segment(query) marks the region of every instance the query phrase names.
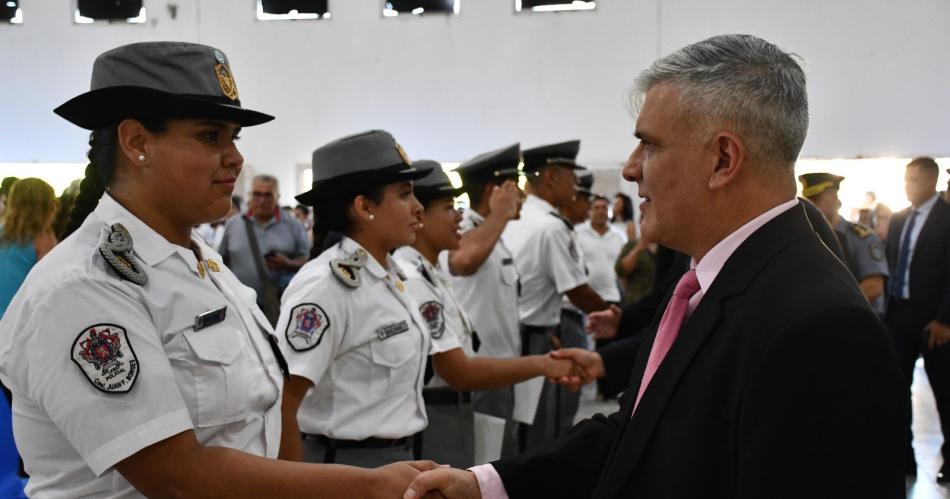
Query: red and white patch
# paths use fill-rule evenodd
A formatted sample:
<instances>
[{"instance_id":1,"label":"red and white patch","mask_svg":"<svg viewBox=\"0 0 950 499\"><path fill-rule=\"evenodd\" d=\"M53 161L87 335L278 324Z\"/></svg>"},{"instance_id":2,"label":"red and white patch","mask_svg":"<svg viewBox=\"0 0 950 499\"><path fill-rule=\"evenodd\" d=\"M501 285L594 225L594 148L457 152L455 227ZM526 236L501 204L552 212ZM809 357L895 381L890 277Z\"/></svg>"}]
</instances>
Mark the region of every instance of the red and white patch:
<instances>
[{"instance_id":1,"label":"red and white patch","mask_svg":"<svg viewBox=\"0 0 950 499\"><path fill-rule=\"evenodd\" d=\"M108 393L125 393L131 390L140 371L140 366L123 327L112 324L98 324L87 328L79 334L72 345L71 354L72 359L91 383L99 390Z\"/></svg>"}]
</instances>

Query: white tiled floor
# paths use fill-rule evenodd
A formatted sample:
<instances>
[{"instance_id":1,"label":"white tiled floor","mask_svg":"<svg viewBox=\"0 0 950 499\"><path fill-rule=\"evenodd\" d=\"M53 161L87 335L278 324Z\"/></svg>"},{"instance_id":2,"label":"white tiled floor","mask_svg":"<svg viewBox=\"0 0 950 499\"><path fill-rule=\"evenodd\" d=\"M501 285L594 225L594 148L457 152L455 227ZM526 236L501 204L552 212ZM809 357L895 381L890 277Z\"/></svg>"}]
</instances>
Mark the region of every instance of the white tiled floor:
<instances>
[{"instance_id":1,"label":"white tiled floor","mask_svg":"<svg viewBox=\"0 0 950 499\"><path fill-rule=\"evenodd\" d=\"M950 488L936 484L935 480L936 474L942 464L940 448L943 442L933 396L922 362L918 362L915 373L914 383L912 387L914 418L913 431L915 436L914 443L916 457L918 464L918 476L916 480L907 480L907 499L950 499ZM615 401L600 401L589 391L585 391L581 400L581 404L576 421L589 417L597 413L611 413L617 411L618 405Z\"/></svg>"}]
</instances>

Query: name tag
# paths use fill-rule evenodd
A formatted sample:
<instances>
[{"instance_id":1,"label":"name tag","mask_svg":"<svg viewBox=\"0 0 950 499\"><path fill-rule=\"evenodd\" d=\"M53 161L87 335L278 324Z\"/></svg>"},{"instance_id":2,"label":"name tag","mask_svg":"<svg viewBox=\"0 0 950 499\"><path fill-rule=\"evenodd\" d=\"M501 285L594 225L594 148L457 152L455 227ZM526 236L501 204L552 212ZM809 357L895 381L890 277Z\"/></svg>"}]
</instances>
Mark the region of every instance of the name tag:
<instances>
[{"instance_id":1,"label":"name tag","mask_svg":"<svg viewBox=\"0 0 950 499\"><path fill-rule=\"evenodd\" d=\"M406 320L377 328L377 335L380 340L385 340L396 335L407 332L410 329Z\"/></svg>"},{"instance_id":2,"label":"name tag","mask_svg":"<svg viewBox=\"0 0 950 499\"><path fill-rule=\"evenodd\" d=\"M206 312L196 316L195 321L194 330L198 331L205 328L224 321L226 316L227 306L218 309Z\"/></svg>"},{"instance_id":3,"label":"name tag","mask_svg":"<svg viewBox=\"0 0 950 499\"><path fill-rule=\"evenodd\" d=\"M502 265L511 265L514 263L513 258L504 258L502 261Z\"/></svg>"}]
</instances>

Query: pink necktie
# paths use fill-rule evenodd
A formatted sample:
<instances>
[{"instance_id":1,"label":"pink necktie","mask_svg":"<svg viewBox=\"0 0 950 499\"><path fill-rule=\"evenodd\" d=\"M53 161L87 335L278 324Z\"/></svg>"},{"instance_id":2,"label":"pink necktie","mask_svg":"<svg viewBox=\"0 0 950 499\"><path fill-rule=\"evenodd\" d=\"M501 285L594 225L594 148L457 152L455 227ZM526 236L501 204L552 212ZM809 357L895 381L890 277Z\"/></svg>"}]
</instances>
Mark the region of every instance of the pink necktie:
<instances>
[{"instance_id":1,"label":"pink necktie","mask_svg":"<svg viewBox=\"0 0 950 499\"><path fill-rule=\"evenodd\" d=\"M695 269L691 269L683 275L677 284L672 297L660 321L657 334L651 350L642 380L639 389L634 407L634 413L646 388L663 360L669 351L679 332L687 313L690 299L700 288Z\"/></svg>"}]
</instances>

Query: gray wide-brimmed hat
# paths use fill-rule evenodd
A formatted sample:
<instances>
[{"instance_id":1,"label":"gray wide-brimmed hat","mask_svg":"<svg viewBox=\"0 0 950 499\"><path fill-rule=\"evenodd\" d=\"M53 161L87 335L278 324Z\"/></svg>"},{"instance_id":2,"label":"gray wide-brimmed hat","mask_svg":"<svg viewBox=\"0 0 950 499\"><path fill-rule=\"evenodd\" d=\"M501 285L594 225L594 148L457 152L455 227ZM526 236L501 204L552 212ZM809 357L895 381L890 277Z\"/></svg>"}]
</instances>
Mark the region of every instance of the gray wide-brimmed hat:
<instances>
[{"instance_id":1,"label":"gray wide-brimmed hat","mask_svg":"<svg viewBox=\"0 0 950 499\"><path fill-rule=\"evenodd\" d=\"M55 113L76 125L90 130L115 124L126 118L204 118L235 122L243 126L251 126L271 121L273 116L243 108L227 58L223 52L213 47L185 42L144 42L126 45L110 50L98 56L93 66L90 91L73 98L56 108Z\"/></svg>"},{"instance_id":2,"label":"gray wide-brimmed hat","mask_svg":"<svg viewBox=\"0 0 950 499\"><path fill-rule=\"evenodd\" d=\"M442 167L440 163L432 160L418 160L413 163L413 166L420 170L424 169L429 170L429 173L415 182L414 187L414 193L417 198L423 202L448 197L457 197L463 192L463 188L457 188L453 186L450 179Z\"/></svg>"},{"instance_id":3,"label":"gray wide-brimmed hat","mask_svg":"<svg viewBox=\"0 0 950 499\"><path fill-rule=\"evenodd\" d=\"M325 189L331 191L344 183L357 183L363 186L376 186L394 182L420 179L430 172L430 168L423 169L414 166L406 153L390 133L383 130L371 130L334 140L314 150L311 165L313 182L311 190L295 197L302 204L313 205Z\"/></svg>"},{"instance_id":4,"label":"gray wide-brimmed hat","mask_svg":"<svg viewBox=\"0 0 950 499\"><path fill-rule=\"evenodd\" d=\"M475 183L481 183L498 179L505 180L517 178L522 172L518 168L521 161L521 155L520 144L517 143L481 154L461 164L454 171L459 174L464 184Z\"/></svg>"}]
</instances>

